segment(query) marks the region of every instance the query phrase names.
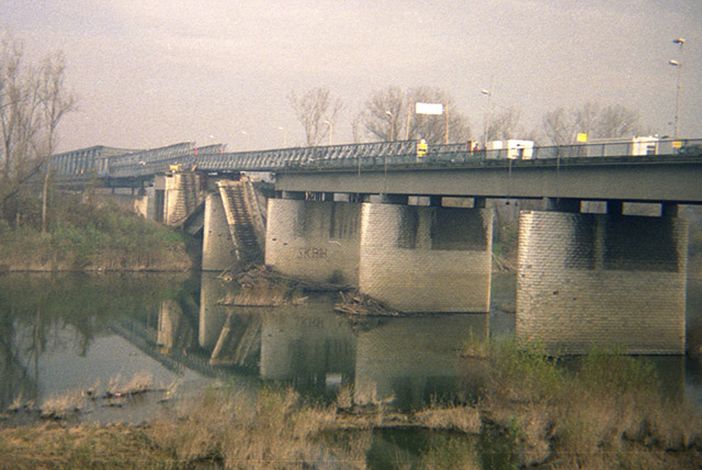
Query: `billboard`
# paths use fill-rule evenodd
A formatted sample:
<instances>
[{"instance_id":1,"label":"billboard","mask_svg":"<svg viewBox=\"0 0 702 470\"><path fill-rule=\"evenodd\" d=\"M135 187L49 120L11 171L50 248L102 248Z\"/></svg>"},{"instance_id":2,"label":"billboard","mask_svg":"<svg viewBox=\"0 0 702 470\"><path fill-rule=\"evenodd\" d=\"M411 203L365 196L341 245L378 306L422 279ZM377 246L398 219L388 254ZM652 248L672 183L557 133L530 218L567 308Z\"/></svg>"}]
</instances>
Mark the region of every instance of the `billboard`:
<instances>
[{"instance_id":1,"label":"billboard","mask_svg":"<svg viewBox=\"0 0 702 470\"><path fill-rule=\"evenodd\" d=\"M416 114L440 115L443 114L443 105L439 103L425 103L417 102L415 107L416 109Z\"/></svg>"}]
</instances>

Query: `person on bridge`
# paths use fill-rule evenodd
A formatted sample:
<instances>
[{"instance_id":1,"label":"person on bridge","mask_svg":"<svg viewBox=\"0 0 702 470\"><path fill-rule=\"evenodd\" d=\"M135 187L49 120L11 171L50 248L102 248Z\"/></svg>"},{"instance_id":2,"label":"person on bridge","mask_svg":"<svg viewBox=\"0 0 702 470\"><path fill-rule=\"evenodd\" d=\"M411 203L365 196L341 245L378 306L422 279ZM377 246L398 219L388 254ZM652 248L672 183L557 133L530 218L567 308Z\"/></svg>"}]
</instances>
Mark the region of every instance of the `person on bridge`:
<instances>
[{"instance_id":1,"label":"person on bridge","mask_svg":"<svg viewBox=\"0 0 702 470\"><path fill-rule=\"evenodd\" d=\"M423 138L418 141L417 146L417 162L422 162L427 153L428 149L428 145L425 139L424 140Z\"/></svg>"}]
</instances>

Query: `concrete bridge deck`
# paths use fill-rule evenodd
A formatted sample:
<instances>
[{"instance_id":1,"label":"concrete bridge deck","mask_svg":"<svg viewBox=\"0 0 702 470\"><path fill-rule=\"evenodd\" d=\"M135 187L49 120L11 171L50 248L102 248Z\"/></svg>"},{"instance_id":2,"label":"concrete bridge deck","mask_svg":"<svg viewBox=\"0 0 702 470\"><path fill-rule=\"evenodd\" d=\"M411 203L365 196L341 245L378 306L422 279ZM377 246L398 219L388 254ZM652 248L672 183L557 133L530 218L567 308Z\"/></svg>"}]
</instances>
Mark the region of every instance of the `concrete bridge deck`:
<instances>
[{"instance_id":1,"label":"concrete bridge deck","mask_svg":"<svg viewBox=\"0 0 702 470\"><path fill-rule=\"evenodd\" d=\"M536 160L474 160L419 163L395 163L385 166L381 163L365 167L309 165L277 171L275 187L279 191L299 191L377 194L397 194L453 196L472 196L494 198L566 198L592 200L622 200L634 202L668 202L692 204L702 203L702 156L658 155L642 157L603 157Z\"/></svg>"}]
</instances>

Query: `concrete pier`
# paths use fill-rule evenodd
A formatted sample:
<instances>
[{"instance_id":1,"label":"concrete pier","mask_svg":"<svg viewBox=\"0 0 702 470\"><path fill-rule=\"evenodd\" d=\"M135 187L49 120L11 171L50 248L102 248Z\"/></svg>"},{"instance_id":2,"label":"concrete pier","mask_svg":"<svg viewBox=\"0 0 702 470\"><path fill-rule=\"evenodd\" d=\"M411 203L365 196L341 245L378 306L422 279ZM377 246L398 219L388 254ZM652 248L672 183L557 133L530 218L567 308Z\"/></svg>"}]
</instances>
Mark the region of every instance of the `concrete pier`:
<instances>
[{"instance_id":1,"label":"concrete pier","mask_svg":"<svg viewBox=\"0 0 702 470\"><path fill-rule=\"evenodd\" d=\"M222 271L233 267L237 263L238 259L235 246L232 240L221 197L218 193L211 193L206 196L205 203L203 234L202 271Z\"/></svg>"},{"instance_id":2,"label":"concrete pier","mask_svg":"<svg viewBox=\"0 0 702 470\"><path fill-rule=\"evenodd\" d=\"M410 312L489 312L491 270L492 226L493 212L487 209L475 209L409 206L392 204L364 203L362 210L359 285L361 291L399 310Z\"/></svg>"},{"instance_id":3,"label":"concrete pier","mask_svg":"<svg viewBox=\"0 0 702 470\"><path fill-rule=\"evenodd\" d=\"M270 199L268 203L265 263L281 273L314 282L332 282L353 285L358 283L360 208L358 203L345 203L280 199Z\"/></svg>"},{"instance_id":4,"label":"concrete pier","mask_svg":"<svg viewBox=\"0 0 702 470\"><path fill-rule=\"evenodd\" d=\"M648 217L596 214L530 211L523 211L520 218L517 294L516 334L519 339L540 341L556 352L581 354L593 347L611 348L634 354L683 354L685 350L685 314L687 239L687 221L673 217Z\"/></svg>"}]
</instances>

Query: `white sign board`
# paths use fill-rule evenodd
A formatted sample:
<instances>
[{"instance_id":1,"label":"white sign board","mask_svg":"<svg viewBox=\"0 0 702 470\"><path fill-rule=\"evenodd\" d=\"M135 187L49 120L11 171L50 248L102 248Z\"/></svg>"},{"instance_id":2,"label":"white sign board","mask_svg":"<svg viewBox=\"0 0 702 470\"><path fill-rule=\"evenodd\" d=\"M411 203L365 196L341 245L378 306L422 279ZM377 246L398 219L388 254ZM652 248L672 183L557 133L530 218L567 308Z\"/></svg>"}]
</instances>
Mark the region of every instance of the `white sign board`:
<instances>
[{"instance_id":1,"label":"white sign board","mask_svg":"<svg viewBox=\"0 0 702 470\"><path fill-rule=\"evenodd\" d=\"M416 114L439 115L443 114L443 105L439 103L426 103L416 102Z\"/></svg>"}]
</instances>

